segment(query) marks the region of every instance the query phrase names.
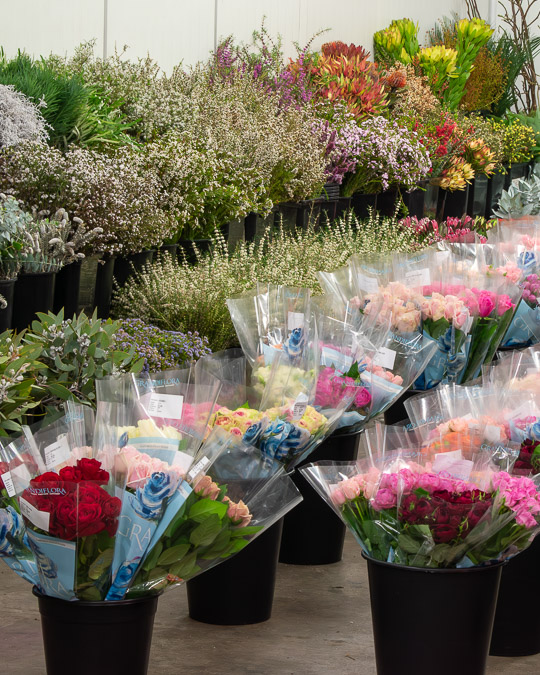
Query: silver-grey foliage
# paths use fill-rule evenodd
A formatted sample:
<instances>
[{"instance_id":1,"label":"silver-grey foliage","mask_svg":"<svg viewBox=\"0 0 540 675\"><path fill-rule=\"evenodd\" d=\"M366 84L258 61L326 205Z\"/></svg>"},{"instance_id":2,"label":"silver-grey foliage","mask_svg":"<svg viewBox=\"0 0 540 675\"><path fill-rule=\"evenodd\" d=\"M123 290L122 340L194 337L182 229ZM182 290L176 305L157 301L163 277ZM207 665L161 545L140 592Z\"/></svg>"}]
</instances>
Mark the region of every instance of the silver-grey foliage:
<instances>
[{"instance_id":1,"label":"silver-grey foliage","mask_svg":"<svg viewBox=\"0 0 540 675\"><path fill-rule=\"evenodd\" d=\"M540 165L536 164L534 170L528 179L520 178L514 179L509 187L508 191L504 190L499 201L498 208L494 211L494 215L500 218L507 219L515 219L523 216L532 215L538 215L540 212L540 173L539 169Z\"/></svg>"},{"instance_id":2,"label":"silver-grey foliage","mask_svg":"<svg viewBox=\"0 0 540 675\"><path fill-rule=\"evenodd\" d=\"M48 137L47 125L37 105L20 92L15 90L13 86L0 84L0 148L15 145L27 140L45 143Z\"/></svg>"}]
</instances>

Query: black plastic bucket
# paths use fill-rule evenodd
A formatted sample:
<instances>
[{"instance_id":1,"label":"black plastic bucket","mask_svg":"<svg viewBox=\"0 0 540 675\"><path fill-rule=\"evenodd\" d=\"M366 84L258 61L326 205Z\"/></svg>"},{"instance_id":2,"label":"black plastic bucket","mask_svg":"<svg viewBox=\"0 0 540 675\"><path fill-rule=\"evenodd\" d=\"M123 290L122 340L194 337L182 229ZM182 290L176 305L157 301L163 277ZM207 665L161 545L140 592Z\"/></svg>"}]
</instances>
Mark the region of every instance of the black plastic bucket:
<instances>
[{"instance_id":1,"label":"black plastic bucket","mask_svg":"<svg viewBox=\"0 0 540 675\"><path fill-rule=\"evenodd\" d=\"M394 215L398 201L401 198L396 188L377 193L376 205L377 211L381 213L382 215L390 217Z\"/></svg>"},{"instance_id":2,"label":"black plastic bucket","mask_svg":"<svg viewBox=\"0 0 540 675\"><path fill-rule=\"evenodd\" d=\"M29 327L36 318L36 313L41 312L46 313L53 310L55 281L56 272L47 272L45 273L32 273L19 275L15 284L13 304L12 327L19 331Z\"/></svg>"},{"instance_id":3,"label":"black plastic bucket","mask_svg":"<svg viewBox=\"0 0 540 675\"><path fill-rule=\"evenodd\" d=\"M12 320L15 284L16 280L14 278L9 280L0 280L0 294L8 304L4 309L0 308L0 333L4 332L12 327Z\"/></svg>"},{"instance_id":4,"label":"black plastic bucket","mask_svg":"<svg viewBox=\"0 0 540 675\"><path fill-rule=\"evenodd\" d=\"M504 563L459 569L435 569L400 566L371 559L362 554L367 559L374 640L378 675L395 675L399 673L434 673L441 675L483 675L485 671L501 573Z\"/></svg>"},{"instance_id":5,"label":"black plastic bucket","mask_svg":"<svg viewBox=\"0 0 540 675\"><path fill-rule=\"evenodd\" d=\"M114 602L99 602L67 601L42 595L34 586L33 593L38 599L41 618L47 675L65 675L70 672L80 675L147 675L154 619L158 602L158 595Z\"/></svg>"},{"instance_id":6,"label":"black plastic bucket","mask_svg":"<svg viewBox=\"0 0 540 675\"><path fill-rule=\"evenodd\" d=\"M496 171L488 180L487 197L485 217L489 219L492 217L494 210L496 210L505 184L505 174Z\"/></svg>"},{"instance_id":7,"label":"black plastic bucket","mask_svg":"<svg viewBox=\"0 0 540 675\"><path fill-rule=\"evenodd\" d=\"M426 193L425 185L410 192L402 192L402 198L408 210L410 217L417 217L420 221L424 216L424 209Z\"/></svg>"},{"instance_id":8,"label":"black plastic bucket","mask_svg":"<svg viewBox=\"0 0 540 675\"><path fill-rule=\"evenodd\" d=\"M244 224L244 237L245 241L250 242L255 241L257 222L257 214L252 212L245 217Z\"/></svg>"},{"instance_id":9,"label":"black plastic bucket","mask_svg":"<svg viewBox=\"0 0 540 675\"><path fill-rule=\"evenodd\" d=\"M54 298L54 312L57 313L64 307L64 318L69 318L78 313L81 278L81 262L74 262L60 269L56 276Z\"/></svg>"},{"instance_id":10,"label":"black plastic bucket","mask_svg":"<svg viewBox=\"0 0 540 675\"><path fill-rule=\"evenodd\" d=\"M384 413L384 423L387 425L394 425L403 422L408 422L410 421L406 410L404 404L408 399L424 392L409 389L402 394L399 399L388 408Z\"/></svg>"},{"instance_id":11,"label":"black plastic bucket","mask_svg":"<svg viewBox=\"0 0 540 675\"><path fill-rule=\"evenodd\" d=\"M355 193L351 199L351 207L358 219L368 219L370 210L375 210L376 207L377 195L373 194Z\"/></svg>"},{"instance_id":12,"label":"black plastic bucket","mask_svg":"<svg viewBox=\"0 0 540 675\"><path fill-rule=\"evenodd\" d=\"M513 180L520 178L526 178L528 174L529 170L529 163L524 162L520 163L515 163L508 167L507 168L507 172L505 176L504 189L508 190Z\"/></svg>"},{"instance_id":13,"label":"black plastic bucket","mask_svg":"<svg viewBox=\"0 0 540 675\"><path fill-rule=\"evenodd\" d=\"M536 537L530 547L509 561L503 570L500 586L490 649L490 654L497 656L508 656L513 657L530 655L540 653L540 613L538 609L539 592L538 587L538 573L540 569L540 538Z\"/></svg>"},{"instance_id":14,"label":"black plastic bucket","mask_svg":"<svg viewBox=\"0 0 540 675\"><path fill-rule=\"evenodd\" d=\"M116 261L115 255L105 259L103 265L101 261L98 263L96 275L96 282L94 298L94 305L99 318L108 318L110 313L113 283L113 278Z\"/></svg>"},{"instance_id":15,"label":"black plastic bucket","mask_svg":"<svg viewBox=\"0 0 540 675\"><path fill-rule=\"evenodd\" d=\"M194 243L201 254L207 253L211 249L212 243L212 239L202 239L198 240L179 240L177 252L179 262L184 262L184 253L187 260L190 264L197 264L197 257L193 245Z\"/></svg>"},{"instance_id":16,"label":"black plastic bucket","mask_svg":"<svg viewBox=\"0 0 540 675\"><path fill-rule=\"evenodd\" d=\"M158 250L158 253L162 254L163 253L167 253L173 258L177 256L177 254L178 244L174 243L175 244L165 244L161 246Z\"/></svg>"},{"instance_id":17,"label":"black plastic bucket","mask_svg":"<svg viewBox=\"0 0 540 675\"><path fill-rule=\"evenodd\" d=\"M229 560L187 582L187 593L190 618L200 622L219 625L247 625L267 621L271 617L283 520L280 519L239 553Z\"/></svg>"},{"instance_id":18,"label":"black plastic bucket","mask_svg":"<svg viewBox=\"0 0 540 675\"><path fill-rule=\"evenodd\" d=\"M488 177L478 173L469 188L469 191L467 209L467 214L472 217L480 216L484 217L487 208L488 186Z\"/></svg>"},{"instance_id":19,"label":"black plastic bucket","mask_svg":"<svg viewBox=\"0 0 540 675\"><path fill-rule=\"evenodd\" d=\"M117 257L114 268L114 279L120 287L124 286L128 278L137 272L141 271L145 265L152 262L154 254L154 250L149 250L131 254L125 256Z\"/></svg>"},{"instance_id":20,"label":"black plastic bucket","mask_svg":"<svg viewBox=\"0 0 540 675\"><path fill-rule=\"evenodd\" d=\"M450 191L442 189L439 190L438 203L437 211L439 215L439 219L444 220L451 217L462 218L467 212L469 185L463 190Z\"/></svg>"},{"instance_id":21,"label":"black plastic bucket","mask_svg":"<svg viewBox=\"0 0 540 675\"><path fill-rule=\"evenodd\" d=\"M298 565L325 565L339 562L342 558L346 527L341 520L299 472L295 471L291 477L304 499L284 517L284 522L279 561L283 563ZM330 460L338 462L352 461L356 459L359 433L350 434L332 434L315 449L299 467L315 461Z\"/></svg>"}]
</instances>

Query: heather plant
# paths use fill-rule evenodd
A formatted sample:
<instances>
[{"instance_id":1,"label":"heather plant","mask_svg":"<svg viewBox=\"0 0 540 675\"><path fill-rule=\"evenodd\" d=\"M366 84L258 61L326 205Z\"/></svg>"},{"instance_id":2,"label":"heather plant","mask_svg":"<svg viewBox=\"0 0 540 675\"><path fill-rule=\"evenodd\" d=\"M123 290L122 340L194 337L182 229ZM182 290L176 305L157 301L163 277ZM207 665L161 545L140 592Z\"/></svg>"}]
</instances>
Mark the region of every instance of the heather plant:
<instances>
[{"instance_id":1,"label":"heather plant","mask_svg":"<svg viewBox=\"0 0 540 675\"><path fill-rule=\"evenodd\" d=\"M163 189L155 170L147 165L143 154L130 146L121 147L110 155L75 147L65 153L42 144L25 142L14 148L7 148L0 155L0 190L17 198L25 210L37 212L43 219L64 207L72 219L77 218L83 221L88 230L101 231L92 241L90 251L96 253L135 252L161 244L171 228L170 215L161 207L164 200Z\"/></svg>"},{"instance_id":2,"label":"heather plant","mask_svg":"<svg viewBox=\"0 0 540 675\"><path fill-rule=\"evenodd\" d=\"M343 189L343 196L349 196L355 192L374 193L400 186L406 189L413 189L419 181L427 176L431 168L431 162L428 152L415 131L410 131L400 126L397 122L380 116L363 120L358 127L358 152L356 156L357 163L356 172L346 179Z\"/></svg>"},{"instance_id":3,"label":"heather plant","mask_svg":"<svg viewBox=\"0 0 540 675\"><path fill-rule=\"evenodd\" d=\"M208 341L206 337L202 337L196 332L183 333L175 331L167 331L146 323L137 318L120 320L120 327L115 335L115 348L126 352L133 347L138 358L144 359L143 372L155 372L170 369L178 368L189 362L195 361L211 352L208 346Z\"/></svg>"},{"instance_id":4,"label":"heather plant","mask_svg":"<svg viewBox=\"0 0 540 675\"><path fill-rule=\"evenodd\" d=\"M47 125L38 106L33 103L23 94L17 91L11 86L0 84L0 148L15 145L27 140L39 142L46 142L48 138Z\"/></svg>"},{"instance_id":5,"label":"heather plant","mask_svg":"<svg viewBox=\"0 0 540 675\"><path fill-rule=\"evenodd\" d=\"M345 264L353 253L368 253L376 251L413 251L424 247L414 230L398 226L395 220L374 214L367 220L359 222L351 211L344 217L333 222L331 227L316 230L312 227L292 233L280 228L276 231L268 229L258 243L240 242L233 252L229 252L226 242L218 232L215 236L213 249L208 255L198 254L197 265L191 266L167 255L138 274L131 284L116 292L114 310L118 316L136 317L163 329L186 332L197 330L208 338L209 346L214 352L236 345L238 340L225 303L226 298L251 288L256 281L293 286L304 286L321 293L316 273L320 271L331 271Z\"/></svg>"}]
</instances>

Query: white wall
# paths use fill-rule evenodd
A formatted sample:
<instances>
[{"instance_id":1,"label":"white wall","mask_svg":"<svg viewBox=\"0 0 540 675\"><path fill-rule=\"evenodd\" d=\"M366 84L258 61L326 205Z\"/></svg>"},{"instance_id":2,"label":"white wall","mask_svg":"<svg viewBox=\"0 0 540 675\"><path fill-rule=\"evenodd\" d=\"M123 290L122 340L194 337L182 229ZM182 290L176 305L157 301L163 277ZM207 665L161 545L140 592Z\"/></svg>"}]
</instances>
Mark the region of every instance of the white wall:
<instances>
[{"instance_id":1,"label":"white wall","mask_svg":"<svg viewBox=\"0 0 540 675\"><path fill-rule=\"evenodd\" d=\"M406 16L420 23L420 42L424 41L425 33L437 19L454 11L465 15L465 0L0 0L0 43L9 55L14 55L19 47L36 56L52 53L71 54L76 45L85 40L97 38L96 55L103 55L103 40L106 33L106 53L128 46L130 59L149 54L168 72L180 60L189 65L205 58L214 47L214 39L232 34L239 40L249 41L253 30L260 26L263 16L267 17L266 24L271 36L282 35L286 57L295 55L294 41L304 46L317 31L327 28L331 29L313 42L315 48L324 42L338 39L364 46L371 51L373 33L389 24L392 19ZM487 5L489 0L480 0L480 5Z\"/></svg>"}]
</instances>

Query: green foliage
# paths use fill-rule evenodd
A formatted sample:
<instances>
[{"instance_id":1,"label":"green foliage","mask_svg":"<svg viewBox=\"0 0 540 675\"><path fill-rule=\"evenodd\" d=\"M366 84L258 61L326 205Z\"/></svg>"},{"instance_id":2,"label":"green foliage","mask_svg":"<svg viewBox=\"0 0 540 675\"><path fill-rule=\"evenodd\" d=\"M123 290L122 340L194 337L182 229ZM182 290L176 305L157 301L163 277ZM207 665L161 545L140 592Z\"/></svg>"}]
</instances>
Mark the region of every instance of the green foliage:
<instances>
[{"instance_id":1,"label":"green foliage","mask_svg":"<svg viewBox=\"0 0 540 675\"><path fill-rule=\"evenodd\" d=\"M533 215L538 215L540 212L540 177L536 168L528 179L524 179L520 178L513 180L508 190L503 190L497 209L494 213L497 217L505 219L515 219L526 216Z\"/></svg>"},{"instance_id":2,"label":"green foliage","mask_svg":"<svg viewBox=\"0 0 540 675\"><path fill-rule=\"evenodd\" d=\"M135 360L133 347L128 351L117 351L114 345L115 335L120 326L119 322L98 319L96 313L90 318L84 312L65 321L63 310L57 315L51 312L47 314L38 313L39 320L34 321L31 328L24 336L24 343L41 348L40 359L42 364L40 384L44 392L44 404L49 405L58 405L63 400L73 399L89 405L95 405L95 380L121 372L140 372L143 365L143 359Z\"/></svg>"},{"instance_id":3,"label":"green foliage","mask_svg":"<svg viewBox=\"0 0 540 675\"><path fill-rule=\"evenodd\" d=\"M40 369L39 358L41 349L39 345L25 344L22 340L23 335L16 335L9 330L0 335L0 435L5 436L18 431L27 414L32 414L41 401L35 395L35 382Z\"/></svg>"},{"instance_id":4,"label":"green foliage","mask_svg":"<svg viewBox=\"0 0 540 675\"><path fill-rule=\"evenodd\" d=\"M75 143L85 146L95 146L126 143L130 139L123 133L128 127L118 109L118 105L106 103L101 97L97 88L87 87L79 76L57 72L44 60L34 61L27 54L20 52L14 59L8 60L4 55L0 55L0 84L13 85L16 90L24 94L38 106L49 127L49 139L51 144L64 149L70 143Z\"/></svg>"}]
</instances>

